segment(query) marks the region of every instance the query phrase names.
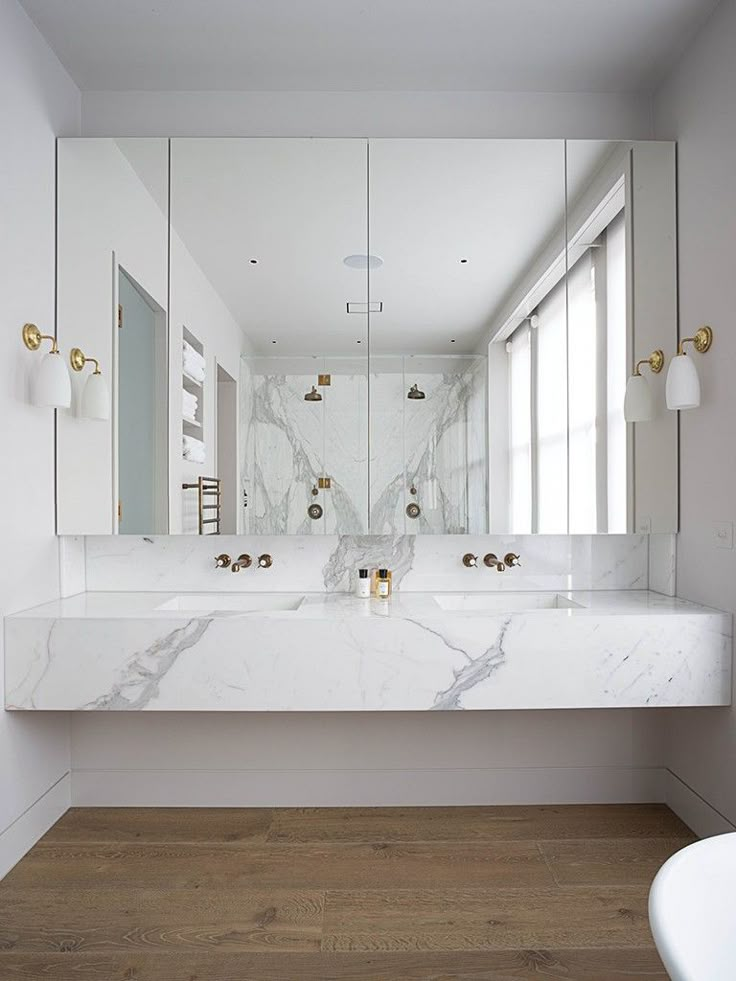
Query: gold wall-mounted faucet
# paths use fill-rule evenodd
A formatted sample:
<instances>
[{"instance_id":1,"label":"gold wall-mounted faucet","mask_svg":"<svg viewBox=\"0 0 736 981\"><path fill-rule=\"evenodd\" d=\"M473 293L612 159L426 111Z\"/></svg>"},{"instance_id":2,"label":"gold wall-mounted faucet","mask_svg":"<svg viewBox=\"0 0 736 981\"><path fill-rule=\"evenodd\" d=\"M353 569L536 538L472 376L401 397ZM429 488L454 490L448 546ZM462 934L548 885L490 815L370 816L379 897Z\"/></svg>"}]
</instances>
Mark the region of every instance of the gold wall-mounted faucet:
<instances>
[{"instance_id":1,"label":"gold wall-mounted faucet","mask_svg":"<svg viewBox=\"0 0 736 981\"><path fill-rule=\"evenodd\" d=\"M494 553L489 553L485 555L483 560L485 565L490 568L494 568L499 572L505 571L506 567L506 563L498 558Z\"/></svg>"},{"instance_id":2,"label":"gold wall-mounted faucet","mask_svg":"<svg viewBox=\"0 0 736 981\"><path fill-rule=\"evenodd\" d=\"M241 571L241 569L250 567L252 563L252 559L250 555L246 553L242 553L233 563L231 569L233 573Z\"/></svg>"}]
</instances>

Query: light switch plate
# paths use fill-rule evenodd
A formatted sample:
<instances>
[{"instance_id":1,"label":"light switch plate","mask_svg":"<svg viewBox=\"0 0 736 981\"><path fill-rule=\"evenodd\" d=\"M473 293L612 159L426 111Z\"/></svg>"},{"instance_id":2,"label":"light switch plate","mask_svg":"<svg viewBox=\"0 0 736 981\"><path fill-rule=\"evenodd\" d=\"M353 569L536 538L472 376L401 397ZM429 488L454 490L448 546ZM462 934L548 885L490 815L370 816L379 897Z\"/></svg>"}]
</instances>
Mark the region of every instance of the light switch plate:
<instances>
[{"instance_id":1,"label":"light switch plate","mask_svg":"<svg viewBox=\"0 0 736 981\"><path fill-rule=\"evenodd\" d=\"M734 529L733 522L714 522L713 529L713 537L715 546L721 548L733 549L734 545Z\"/></svg>"}]
</instances>

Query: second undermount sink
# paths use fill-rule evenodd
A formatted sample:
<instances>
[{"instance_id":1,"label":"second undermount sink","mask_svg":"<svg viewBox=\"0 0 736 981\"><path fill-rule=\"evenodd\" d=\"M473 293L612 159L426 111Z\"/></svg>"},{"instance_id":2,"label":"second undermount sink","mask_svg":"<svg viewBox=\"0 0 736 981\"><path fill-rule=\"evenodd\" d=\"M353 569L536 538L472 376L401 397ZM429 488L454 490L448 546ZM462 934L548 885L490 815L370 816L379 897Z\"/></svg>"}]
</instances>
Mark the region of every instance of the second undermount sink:
<instances>
[{"instance_id":1,"label":"second undermount sink","mask_svg":"<svg viewBox=\"0 0 736 981\"><path fill-rule=\"evenodd\" d=\"M569 609L580 608L580 604L557 592L533 592L500 592L478 593L451 593L434 595L434 599L441 608L446 611L489 612L501 613L519 611L529 611L549 609Z\"/></svg>"},{"instance_id":2,"label":"second undermount sink","mask_svg":"<svg viewBox=\"0 0 736 981\"><path fill-rule=\"evenodd\" d=\"M231 593L189 593L175 596L155 607L159 611L174 611L199 613L216 612L237 612L242 613L297 610L305 597L301 595L285 594Z\"/></svg>"}]
</instances>

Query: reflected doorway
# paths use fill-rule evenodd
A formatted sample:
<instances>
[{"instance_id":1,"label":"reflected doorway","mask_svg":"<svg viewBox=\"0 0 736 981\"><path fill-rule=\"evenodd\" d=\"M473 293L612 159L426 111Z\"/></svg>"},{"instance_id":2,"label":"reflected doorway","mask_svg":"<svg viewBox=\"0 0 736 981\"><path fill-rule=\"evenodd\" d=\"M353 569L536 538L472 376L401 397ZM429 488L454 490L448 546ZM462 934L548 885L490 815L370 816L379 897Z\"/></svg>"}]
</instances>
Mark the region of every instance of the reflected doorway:
<instances>
[{"instance_id":1,"label":"reflected doorway","mask_svg":"<svg viewBox=\"0 0 736 981\"><path fill-rule=\"evenodd\" d=\"M165 312L122 267L118 267L118 353L117 364L118 386L117 421L118 462L118 534L168 534L168 459L166 421L167 357L166 322Z\"/></svg>"},{"instance_id":2,"label":"reflected doorway","mask_svg":"<svg viewBox=\"0 0 736 981\"><path fill-rule=\"evenodd\" d=\"M220 534L237 534L237 490L238 482L237 469L237 427L238 401L237 382L218 362L216 375L217 383L216 453L217 469L221 489Z\"/></svg>"}]
</instances>

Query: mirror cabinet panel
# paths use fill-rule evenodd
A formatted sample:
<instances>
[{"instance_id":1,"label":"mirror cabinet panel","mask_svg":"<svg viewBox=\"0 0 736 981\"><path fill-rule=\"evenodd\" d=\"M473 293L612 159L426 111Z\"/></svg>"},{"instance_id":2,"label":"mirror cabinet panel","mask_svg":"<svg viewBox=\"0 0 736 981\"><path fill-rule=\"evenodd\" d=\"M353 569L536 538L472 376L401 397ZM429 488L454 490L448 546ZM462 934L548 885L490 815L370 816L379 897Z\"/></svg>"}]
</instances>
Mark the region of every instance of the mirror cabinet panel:
<instances>
[{"instance_id":1,"label":"mirror cabinet panel","mask_svg":"<svg viewBox=\"0 0 736 981\"><path fill-rule=\"evenodd\" d=\"M363 261L367 251L367 147L362 140L176 139L171 141L171 342L184 359L170 379L171 416L172 531L196 534L200 521L199 479L206 476L218 490L221 533L276 534L367 534L368 274ZM216 507L209 506L204 522L216 521ZM218 527L206 523L205 534Z\"/></svg>"},{"instance_id":2,"label":"mirror cabinet panel","mask_svg":"<svg viewBox=\"0 0 736 981\"><path fill-rule=\"evenodd\" d=\"M677 419L664 405L664 373L647 372L652 418L633 424L624 420L624 392L635 363L660 349L671 358L677 337L674 147L671 143L549 140L60 139L58 143L58 339L64 354L78 347L72 409L57 412L57 507L60 534L350 534L616 533L677 530ZM99 366L109 398L109 412L99 411Z\"/></svg>"},{"instance_id":3,"label":"mirror cabinet panel","mask_svg":"<svg viewBox=\"0 0 736 981\"><path fill-rule=\"evenodd\" d=\"M57 338L63 357L77 347L89 361L72 374L72 408L57 411L57 529L60 534L106 534L129 531L165 534L169 528L166 454L168 333L168 139L60 139L57 148ZM98 367L109 404L98 414L88 403ZM128 503L119 518L119 502L124 494Z\"/></svg>"}]
</instances>

